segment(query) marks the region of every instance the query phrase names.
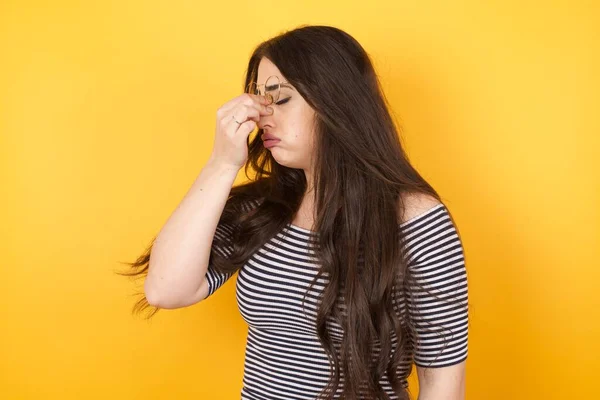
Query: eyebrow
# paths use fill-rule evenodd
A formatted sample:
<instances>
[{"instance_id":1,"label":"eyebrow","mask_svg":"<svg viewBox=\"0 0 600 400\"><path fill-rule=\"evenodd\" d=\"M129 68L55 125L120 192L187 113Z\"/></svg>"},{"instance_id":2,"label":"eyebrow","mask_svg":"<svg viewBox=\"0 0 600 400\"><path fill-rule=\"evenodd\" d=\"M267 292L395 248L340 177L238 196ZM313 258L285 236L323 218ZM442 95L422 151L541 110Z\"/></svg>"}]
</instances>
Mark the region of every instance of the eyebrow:
<instances>
[{"instance_id":1,"label":"eyebrow","mask_svg":"<svg viewBox=\"0 0 600 400\"><path fill-rule=\"evenodd\" d=\"M295 90L292 86L286 83L281 83L280 86L282 87L286 87L292 90ZM275 85L271 86L269 86L265 88L266 91L271 90L273 90L275 87Z\"/></svg>"}]
</instances>

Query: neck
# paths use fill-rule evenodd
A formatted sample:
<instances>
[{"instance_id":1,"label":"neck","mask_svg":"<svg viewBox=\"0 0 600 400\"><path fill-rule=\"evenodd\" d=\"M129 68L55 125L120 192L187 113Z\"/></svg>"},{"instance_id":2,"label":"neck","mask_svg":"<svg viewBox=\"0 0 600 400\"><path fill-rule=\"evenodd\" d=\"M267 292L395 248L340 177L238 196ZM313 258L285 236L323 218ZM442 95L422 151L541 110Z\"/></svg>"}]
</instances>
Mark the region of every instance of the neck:
<instances>
[{"instance_id":1,"label":"neck","mask_svg":"<svg viewBox=\"0 0 600 400\"><path fill-rule=\"evenodd\" d=\"M307 188L305 192L305 196L308 194L312 193L314 190L314 183L313 176L311 171L305 169L304 171L307 183Z\"/></svg>"}]
</instances>

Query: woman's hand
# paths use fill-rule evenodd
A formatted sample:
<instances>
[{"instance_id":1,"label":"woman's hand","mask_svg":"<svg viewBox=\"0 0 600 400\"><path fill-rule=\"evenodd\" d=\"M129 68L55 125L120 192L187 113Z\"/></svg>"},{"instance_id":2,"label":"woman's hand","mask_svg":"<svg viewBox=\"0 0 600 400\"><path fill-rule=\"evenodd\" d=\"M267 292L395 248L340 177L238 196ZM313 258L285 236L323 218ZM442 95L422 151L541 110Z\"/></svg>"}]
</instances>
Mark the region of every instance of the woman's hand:
<instances>
[{"instance_id":1,"label":"woman's hand","mask_svg":"<svg viewBox=\"0 0 600 400\"><path fill-rule=\"evenodd\" d=\"M225 164L229 166L233 166L239 169L246 163L248 156L247 139L249 135L256 127L261 115L269 115L273 112L272 108L268 107L269 101L265 96L244 93L221 106L217 111L216 131L214 145L210 160L214 162Z\"/></svg>"}]
</instances>

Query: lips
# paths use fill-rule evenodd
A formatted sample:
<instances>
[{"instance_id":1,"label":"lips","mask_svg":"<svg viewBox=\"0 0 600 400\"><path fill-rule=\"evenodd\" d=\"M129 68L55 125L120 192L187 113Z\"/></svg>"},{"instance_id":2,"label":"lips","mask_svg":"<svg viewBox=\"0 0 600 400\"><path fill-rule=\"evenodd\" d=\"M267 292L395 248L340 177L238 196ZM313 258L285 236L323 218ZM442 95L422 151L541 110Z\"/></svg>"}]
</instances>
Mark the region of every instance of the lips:
<instances>
[{"instance_id":1,"label":"lips","mask_svg":"<svg viewBox=\"0 0 600 400\"><path fill-rule=\"evenodd\" d=\"M264 133L261 137L263 144L265 148L270 148L274 146L281 141L280 140L275 136L269 133Z\"/></svg>"},{"instance_id":2,"label":"lips","mask_svg":"<svg viewBox=\"0 0 600 400\"><path fill-rule=\"evenodd\" d=\"M275 140L279 141L280 139L273 135L268 133L264 133L261 137L262 140L264 141L271 140Z\"/></svg>"},{"instance_id":3,"label":"lips","mask_svg":"<svg viewBox=\"0 0 600 400\"><path fill-rule=\"evenodd\" d=\"M268 149L272 148L273 147L277 146L280 141L278 140L265 140L267 141L263 141L263 146Z\"/></svg>"}]
</instances>

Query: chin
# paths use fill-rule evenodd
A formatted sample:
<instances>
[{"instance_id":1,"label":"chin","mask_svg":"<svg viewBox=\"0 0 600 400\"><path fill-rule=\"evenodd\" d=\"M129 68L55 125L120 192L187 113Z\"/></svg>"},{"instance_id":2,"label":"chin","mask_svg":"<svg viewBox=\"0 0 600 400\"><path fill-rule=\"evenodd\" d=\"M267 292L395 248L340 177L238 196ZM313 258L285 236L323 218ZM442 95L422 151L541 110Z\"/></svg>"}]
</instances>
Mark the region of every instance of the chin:
<instances>
[{"instance_id":1,"label":"chin","mask_svg":"<svg viewBox=\"0 0 600 400\"><path fill-rule=\"evenodd\" d=\"M298 168L297 163L295 163L291 160L285 158L280 155L274 154L279 152L276 151L272 153L272 155L273 159L280 165L290 168ZM269 150L273 150L277 147L273 147L273 148Z\"/></svg>"},{"instance_id":2,"label":"chin","mask_svg":"<svg viewBox=\"0 0 600 400\"><path fill-rule=\"evenodd\" d=\"M284 166L288 168L297 169L305 169L307 162L304 160L300 160L296 158L289 159L290 152L279 149L278 150L278 146L275 146L270 149L272 158L280 165Z\"/></svg>"}]
</instances>

